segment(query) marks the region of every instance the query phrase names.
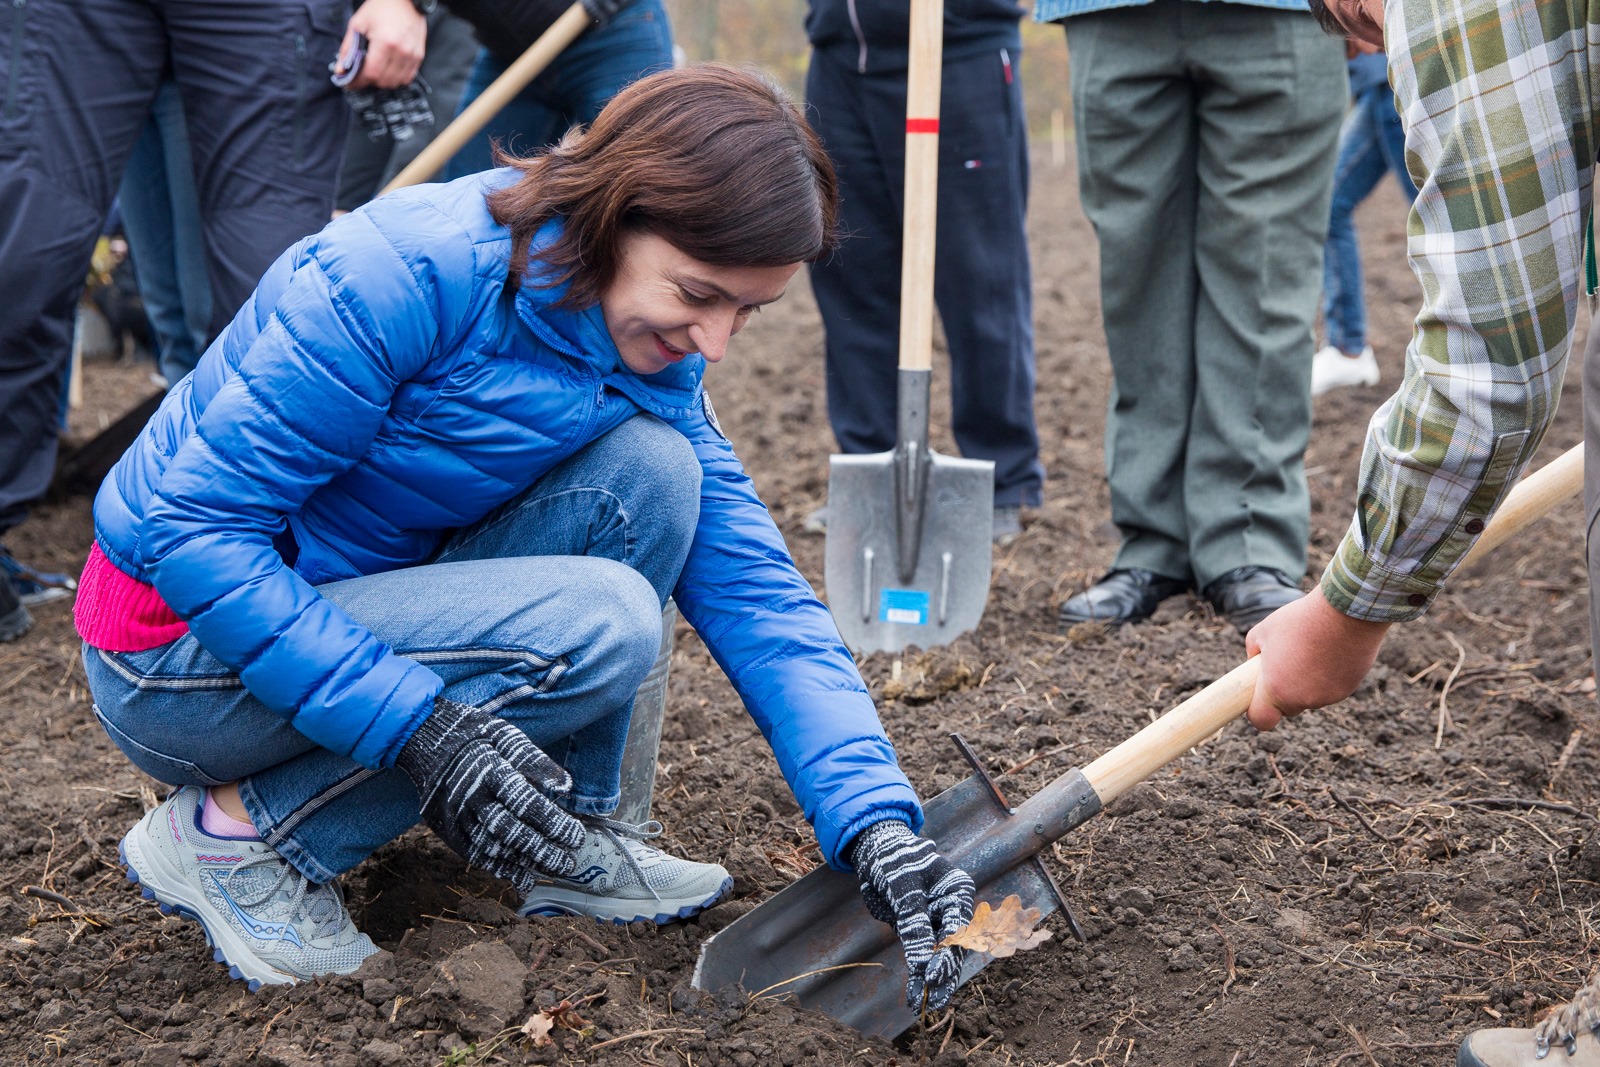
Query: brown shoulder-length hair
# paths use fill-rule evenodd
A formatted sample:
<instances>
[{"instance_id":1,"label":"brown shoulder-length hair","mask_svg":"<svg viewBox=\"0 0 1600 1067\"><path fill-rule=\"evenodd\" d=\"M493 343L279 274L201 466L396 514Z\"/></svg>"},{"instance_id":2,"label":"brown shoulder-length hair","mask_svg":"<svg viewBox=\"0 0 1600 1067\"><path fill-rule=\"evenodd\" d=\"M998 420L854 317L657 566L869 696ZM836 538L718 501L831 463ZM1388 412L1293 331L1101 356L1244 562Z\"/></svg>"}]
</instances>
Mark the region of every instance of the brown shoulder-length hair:
<instances>
[{"instance_id":1,"label":"brown shoulder-length hair","mask_svg":"<svg viewBox=\"0 0 1600 1067\"><path fill-rule=\"evenodd\" d=\"M819 260L837 246L838 187L834 169L818 137L785 92L763 74L721 65L702 64L657 73L634 83L615 96L587 129L574 129L545 154L524 159L499 155L497 161L521 170L522 179L487 196L492 217L511 230L513 249L508 285L535 274L542 285L571 284L560 304L578 309L595 303L618 271L619 241L626 232L650 232L703 263L760 268ZM556 217L564 221L561 237L539 251L537 271L529 261L529 245L538 228Z\"/></svg>"}]
</instances>

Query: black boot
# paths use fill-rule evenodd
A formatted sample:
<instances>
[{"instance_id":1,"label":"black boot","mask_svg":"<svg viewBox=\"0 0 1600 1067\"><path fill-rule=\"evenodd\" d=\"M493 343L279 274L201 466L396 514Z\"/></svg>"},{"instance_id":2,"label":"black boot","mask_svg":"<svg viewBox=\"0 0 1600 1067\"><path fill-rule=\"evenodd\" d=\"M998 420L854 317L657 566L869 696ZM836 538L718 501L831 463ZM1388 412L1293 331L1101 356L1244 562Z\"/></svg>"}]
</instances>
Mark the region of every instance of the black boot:
<instances>
[{"instance_id":1,"label":"black boot","mask_svg":"<svg viewBox=\"0 0 1600 1067\"><path fill-rule=\"evenodd\" d=\"M1210 602L1218 614L1225 618L1243 634L1268 615L1303 595L1298 585L1280 570L1262 566L1245 566L1230 570L1209 584L1203 592L1204 598Z\"/></svg>"},{"instance_id":2,"label":"black boot","mask_svg":"<svg viewBox=\"0 0 1600 1067\"><path fill-rule=\"evenodd\" d=\"M1124 568L1111 570L1089 589L1063 602L1059 607L1058 624L1064 629L1079 623L1090 622L1117 624L1141 621L1150 617L1162 601L1186 591L1190 587L1186 581L1172 578L1139 568Z\"/></svg>"}]
</instances>

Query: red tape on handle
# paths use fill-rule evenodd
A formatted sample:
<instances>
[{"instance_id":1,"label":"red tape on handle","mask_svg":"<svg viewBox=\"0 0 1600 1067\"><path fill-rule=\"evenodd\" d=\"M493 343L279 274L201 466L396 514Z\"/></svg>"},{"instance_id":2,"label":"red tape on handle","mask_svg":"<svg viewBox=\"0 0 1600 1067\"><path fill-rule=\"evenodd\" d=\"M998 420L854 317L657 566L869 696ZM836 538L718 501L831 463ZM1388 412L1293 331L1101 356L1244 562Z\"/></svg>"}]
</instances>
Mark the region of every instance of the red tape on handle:
<instances>
[{"instance_id":1,"label":"red tape on handle","mask_svg":"<svg viewBox=\"0 0 1600 1067\"><path fill-rule=\"evenodd\" d=\"M937 134L939 130L939 118L908 118L906 124L906 133L911 134Z\"/></svg>"}]
</instances>

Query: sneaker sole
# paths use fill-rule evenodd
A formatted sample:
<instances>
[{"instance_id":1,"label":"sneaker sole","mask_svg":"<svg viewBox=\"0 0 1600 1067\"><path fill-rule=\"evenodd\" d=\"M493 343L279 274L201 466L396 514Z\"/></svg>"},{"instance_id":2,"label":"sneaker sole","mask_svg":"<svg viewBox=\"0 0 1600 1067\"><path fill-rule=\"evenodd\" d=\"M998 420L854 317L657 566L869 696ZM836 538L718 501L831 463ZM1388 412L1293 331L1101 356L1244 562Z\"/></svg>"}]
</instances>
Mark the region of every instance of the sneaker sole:
<instances>
[{"instance_id":1,"label":"sneaker sole","mask_svg":"<svg viewBox=\"0 0 1600 1067\"><path fill-rule=\"evenodd\" d=\"M18 595L19 602L25 606L37 606L68 598L72 595L72 591L65 588L53 586L43 586L33 592Z\"/></svg>"},{"instance_id":2,"label":"sneaker sole","mask_svg":"<svg viewBox=\"0 0 1600 1067\"><path fill-rule=\"evenodd\" d=\"M240 942L213 907L203 897L197 901L181 879L162 869L163 865L155 855L145 856L134 837L145 824L142 819L123 839L119 846L119 854L129 882L138 886L143 897L155 903L162 914L178 916L196 921L200 925L215 962L227 965L230 977L245 983L252 994L265 985L290 985L298 980L294 976L270 967ZM173 889L173 880L184 889Z\"/></svg>"},{"instance_id":3,"label":"sneaker sole","mask_svg":"<svg viewBox=\"0 0 1600 1067\"><path fill-rule=\"evenodd\" d=\"M576 916L592 918L598 922L619 926L641 921L662 925L691 918L723 899L731 890L734 881L730 874L710 896L701 900L688 902L673 910L674 901L621 902L559 887L541 887L541 902L532 906L525 905L521 912L523 918ZM638 908L647 906L663 909L639 912Z\"/></svg>"}]
</instances>

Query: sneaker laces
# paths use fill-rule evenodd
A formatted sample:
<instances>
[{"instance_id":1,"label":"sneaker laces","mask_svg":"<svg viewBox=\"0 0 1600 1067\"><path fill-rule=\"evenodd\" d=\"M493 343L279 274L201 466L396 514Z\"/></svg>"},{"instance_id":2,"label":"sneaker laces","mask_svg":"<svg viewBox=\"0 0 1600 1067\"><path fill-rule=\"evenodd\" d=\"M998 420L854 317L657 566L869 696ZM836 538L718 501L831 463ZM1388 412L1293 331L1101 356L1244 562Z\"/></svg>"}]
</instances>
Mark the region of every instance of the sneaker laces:
<instances>
[{"instance_id":1,"label":"sneaker laces","mask_svg":"<svg viewBox=\"0 0 1600 1067\"><path fill-rule=\"evenodd\" d=\"M234 877L246 870L270 864L278 865L277 875L266 888L253 896L242 895L234 897L243 909L267 903L283 888L286 881L294 882L288 901L288 921L298 927L302 922L310 926L313 939L338 935L346 926L347 915L341 890L336 881L316 886L279 855L266 851L244 859L230 869L223 879L224 885L231 893Z\"/></svg>"},{"instance_id":2,"label":"sneaker laces","mask_svg":"<svg viewBox=\"0 0 1600 1067\"><path fill-rule=\"evenodd\" d=\"M1597 971L1569 1002L1539 1023L1534 1030L1537 1058L1542 1059L1549 1053L1552 1043L1558 1041L1564 1046L1569 1057L1576 1054L1577 1033L1580 1028L1587 1029L1600 1040L1600 971Z\"/></svg>"},{"instance_id":3,"label":"sneaker laces","mask_svg":"<svg viewBox=\"0 0 1600 1067\"><path fill-rule=\"evenodd\" d=\"M617 847L640 883L658 901L661 896L649 883L640 860L640 855L655 865L660 852L644 842L660 837L664 831L663 826L657 819L635 824L598 815L580 817L581 821L602 833Z\"/></svg>"}]
</instances>

